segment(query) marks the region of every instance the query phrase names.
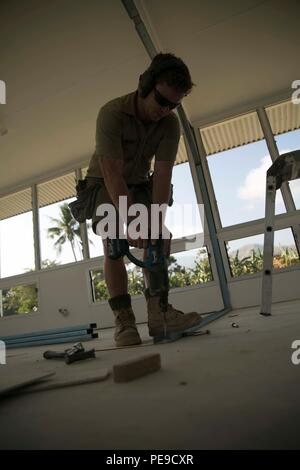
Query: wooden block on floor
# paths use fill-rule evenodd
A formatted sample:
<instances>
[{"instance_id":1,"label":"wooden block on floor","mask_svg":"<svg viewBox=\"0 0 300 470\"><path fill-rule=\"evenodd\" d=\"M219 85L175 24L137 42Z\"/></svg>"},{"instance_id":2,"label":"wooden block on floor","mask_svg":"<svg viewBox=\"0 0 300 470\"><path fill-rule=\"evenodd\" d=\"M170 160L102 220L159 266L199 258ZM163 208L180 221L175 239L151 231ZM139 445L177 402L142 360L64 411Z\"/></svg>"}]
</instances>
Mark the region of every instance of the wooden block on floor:
<instances>
[{"instance_id":1,"label":"wooden block on floor","mask_svg":"<svg viewBox=\"0 0 300 470\"><path fill-rule=\"evenodd\" d=\"M126 382L141 377L145 375L156 371L161 368L161 358L159 353L155 354L150 354L146 355L130 360L124 362L113 366L113 377L115 382Z\"/></svg>"}]
</instances>

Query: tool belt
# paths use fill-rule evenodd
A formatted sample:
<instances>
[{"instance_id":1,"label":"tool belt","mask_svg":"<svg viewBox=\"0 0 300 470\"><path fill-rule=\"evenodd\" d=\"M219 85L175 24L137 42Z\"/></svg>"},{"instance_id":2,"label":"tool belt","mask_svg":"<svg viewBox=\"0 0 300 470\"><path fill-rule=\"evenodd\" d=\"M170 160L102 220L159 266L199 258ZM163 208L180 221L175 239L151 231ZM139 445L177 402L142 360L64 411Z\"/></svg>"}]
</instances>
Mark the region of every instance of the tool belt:
<instances>
[{"instance_id":1,"label":"tool belt","mask_svg":"<svg viewBox=\"0 0 300 470\"><path fill-rule=\"evenodd\" d=\"M97 196L99 189L104 185L104 180L102 179L98 182L89 185L86 177L85 179L79 179L76 185L76 200L68 204L72 215L75 220L81 223L85 222L87 220L92 219L95 206L97 202ZM153 184L153 173L147 181L141 183L135 184L127 184L128 188L132 191L139 190L140 188L145 189L150 192L149 196L151 200ZM171 184L171 188L170 197L168 204L170 207L173 203L173 184Z\"/></svg>"},{"instance_id":2,"label":"tool belt","mask_svg":"<svg viewBox=\"0 0 300 470\"><path fill-rule=\"evenodd\" d=\"M91 219L93 215L93 211L97 200L97 194L103 183L102 182L89 185L86 178L82 180L78 180L76 187L76 201L71 202L69 205L70 210L75 220L81 223L85 222L86 220Z\"/></svg>"}]
</instances>

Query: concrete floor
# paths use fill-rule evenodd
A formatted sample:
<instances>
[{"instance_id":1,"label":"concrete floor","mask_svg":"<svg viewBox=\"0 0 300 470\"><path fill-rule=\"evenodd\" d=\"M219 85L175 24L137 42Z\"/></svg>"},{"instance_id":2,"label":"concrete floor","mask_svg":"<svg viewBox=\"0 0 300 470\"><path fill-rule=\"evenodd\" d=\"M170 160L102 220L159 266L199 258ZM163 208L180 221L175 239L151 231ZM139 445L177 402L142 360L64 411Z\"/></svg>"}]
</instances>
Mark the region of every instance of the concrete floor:
<instances>
[{"instance_id":1,"label":"concrete floor","mask_svg":"<svg viewBox=\"0 0 300 470\"><path fill-rule=\"evenodd\" d=\"M273 305L273 317L260 317L258 308L235 311L208 326L211 335L184 338L173 343L118 350L99 351L96 359L67 366L61 363L40 359L45 347L9 350L6 368L15 376L21 371L29 367L34 371L54 369L60 375L71 372L79 376L81 372L110 369L115 363L152 352L161 352L162 370L126 384L115 384L111 377L103 382L56 390L25 394L1 400L0 405L0 449L287 449L300 449L299 423L300 419L300 367L291 363L291 345L294 340L300 340L300 300ZM87 348L92 347L99 349L112 346L112 330L100 332L101 340L85 343ZM139 325L144 340L148 340L145 325ZM232 328L232 322L236 322L240 328ZM65 345L58 345L54 349L65 349Z\"/></svg>"}]
</instances>

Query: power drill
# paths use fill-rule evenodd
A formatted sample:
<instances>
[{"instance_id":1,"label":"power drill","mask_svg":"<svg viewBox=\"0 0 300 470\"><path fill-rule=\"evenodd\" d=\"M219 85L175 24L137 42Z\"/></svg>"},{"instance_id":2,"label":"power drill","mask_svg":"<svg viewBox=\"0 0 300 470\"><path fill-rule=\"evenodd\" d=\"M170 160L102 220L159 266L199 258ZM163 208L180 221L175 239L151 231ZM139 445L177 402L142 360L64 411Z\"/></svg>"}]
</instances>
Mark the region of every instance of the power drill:
<instances>
[{"instance_id":1,"label":"power drill","mask_svg":"<svg viewBox=\"0 0 300 470\"><path fill-rule=\"evenodd\" d=\"M148 243L146 261L144 262L134 257L130 251L128 241L125 239L108 239L108 254L109 258L115 260L126 255L131 262L140 267L146 268L148 272L149 290L151 296L159 296L160 298L159 304L162 313L166 313L168 306L168 299L169 283L167 262L166 257L163 252L163 240L161 237L153 242L149 239Z\"/></svg>"},{"instance_id":2,"label":"power drill","mask_svg":"<svg viewBox=\"0 0 300 470\"><path fill-rule=\"evenodd\" d=\"M93 349L86 351L81 343L76 343L70 348L62 352L53 351L49 350L43 353L43 357L46 359L64 359L66 364L71 364L74 362L90 358L95 358L95 349Z\"/></svg>"}]
</instances>

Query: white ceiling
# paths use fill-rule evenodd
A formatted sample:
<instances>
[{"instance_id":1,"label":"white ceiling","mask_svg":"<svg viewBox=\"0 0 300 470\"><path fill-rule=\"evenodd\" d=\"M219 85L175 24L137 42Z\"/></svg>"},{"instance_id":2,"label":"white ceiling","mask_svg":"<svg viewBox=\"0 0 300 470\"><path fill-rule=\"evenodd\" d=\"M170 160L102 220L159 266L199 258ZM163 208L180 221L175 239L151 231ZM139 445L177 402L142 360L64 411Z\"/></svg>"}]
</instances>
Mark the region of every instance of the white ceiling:
<instances>
[{"instance_id":1,"label":"white ceiling","mask_svg":"<svg viewBox=\"0 0 300 470\"><path fill-rule=\"evenodd\" d=\"M0 137L0 194L75 166L79 162L87 163L94 149L95 120L100 107L108 100L136 89L139 74L145 70L150 60L123 5L121 0L11 0L1 0L0 35L0 79L7 83L7 104L0 106L0 127L8 129L8 133ZM192 93L184 102L185 109L192 122L196 124L215 121L222 115L253 107L261 101L269 102L290 92L292 81L300 78L299 59L300 32L299 28L300 0L137 0L136 4L150 31L156 47L164 52L173 52L184 60L190 69L193 81L197 84Z\"/></svg>"}]
</instances>

